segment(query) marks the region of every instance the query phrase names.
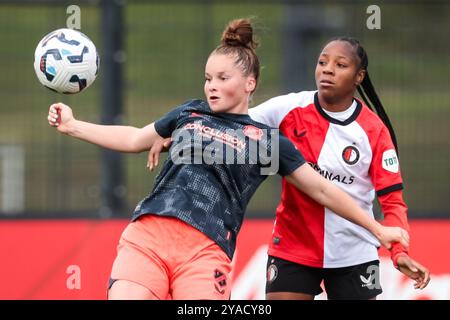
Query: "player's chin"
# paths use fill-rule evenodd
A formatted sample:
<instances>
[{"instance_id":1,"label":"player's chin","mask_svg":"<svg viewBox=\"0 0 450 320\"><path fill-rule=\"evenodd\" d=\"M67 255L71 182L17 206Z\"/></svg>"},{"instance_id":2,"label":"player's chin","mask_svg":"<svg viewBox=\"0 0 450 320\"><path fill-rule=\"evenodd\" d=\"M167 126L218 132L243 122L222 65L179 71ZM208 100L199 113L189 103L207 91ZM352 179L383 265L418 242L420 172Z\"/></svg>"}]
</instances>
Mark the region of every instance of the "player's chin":
<instances>
[{"instance_id":1,"label":"player's chin","mask_svg":"<svg viewBox=\"0 0 450 320\"><path fill-rule=\"evenodd\" d=\"M210 107L213 112L222 112L226 111L226 108L217 100L208 99L208 103Z\"/></svg>"},{"instance_id":2,"label":"player's chin","mask_svg":"<svg viewBox=\"0 0 450 320\"><path fill-rule=\"evenodd\" d=\"M335 95L338 90L337 90L336 86L326 85L318 84L317 86L319 94L323 97L330 97L335 96Z\"/></svg>"}]
</instances>

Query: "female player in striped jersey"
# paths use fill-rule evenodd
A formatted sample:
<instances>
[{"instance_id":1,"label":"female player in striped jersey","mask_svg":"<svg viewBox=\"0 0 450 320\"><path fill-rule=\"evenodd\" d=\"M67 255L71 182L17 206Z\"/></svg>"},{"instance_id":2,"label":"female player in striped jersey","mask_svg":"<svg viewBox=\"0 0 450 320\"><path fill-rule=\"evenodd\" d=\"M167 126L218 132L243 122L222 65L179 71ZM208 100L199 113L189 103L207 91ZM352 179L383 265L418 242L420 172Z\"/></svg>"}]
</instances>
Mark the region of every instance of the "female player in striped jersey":
<instances>
[{"instance_id":1,"label":"female player in striped jersey","mask_svg":"<svg viewBox=\"0 0 450 320\"><path fill-rule=\"evenodd\" d=\"M407 219L407 208L402 196L402 180L397 153L397 145L394 131L368 75L368 58L366 52L357 40L350 38L338 38L326 44L319 56L315 73L317 91L303 91L273 98L248 111L254 120L277 128L294 143L312 167L352 196L361 207L372 214L372 203L376 194L382 209L385 225L396 226L409 230ZM377 241L363 229L340 217L288 183L283 178L282 199L277 209L272 241L269 246L268 273L266 291L268 299L312 299L322 291L320 285L322 280L329 299L373 299L382 292L377 277L378 264ZM390 251L393 264L403 273L416 281L413 287L423 289L430 280L428 269L409 257L407 249L396 243ZM353 97L357 89L366 104ZM377 115L366 106L375 108Z\"/></svg>"},{"instance_id":2,"label":"female player in striped jersey","mask_svg":"<svg viewBox=\"0 0 450 320\"><path fill-rule=\"evenodd\" d=\"M236 240L247 203L259 185L267 177L261 173L268 165L267 159L252 156L250 146L257 141L262 155L270 154L273 147L279 146L279 158L271 158L272 163L279 160L279 167L274 169L294 185L318 202L370 231L383 245L390 247L392 242L399 241L408 246L408 233L401 228L382 226L361 209L348 195L321 176L308 165L292 143L286 137L269 135L270 127L253 121L247 114L249 98L256 88L259 75L259 61L254 49L253 30L249 21L242 19L231 22L224 31L221 43L209 56L205 69L206 80L204 90L207 101L191 100L179 106L157 121L141 129L128 126L98 125L76 120L70 107L61 103L50 106L48 122L60 132L103 147L122 152L141 152L150 148L156 139L173 136L174 140L169 157L156 181L152 192L137 205L131 222L124 231L119 242L118 253L113 265L109 290L109 299L164 299L168 297L175 299L230 299L229 277ZM198 164L198 158L211 164ZM221 154L226 155L226 159L216 157Z\"/></svg>"}]
</instances>

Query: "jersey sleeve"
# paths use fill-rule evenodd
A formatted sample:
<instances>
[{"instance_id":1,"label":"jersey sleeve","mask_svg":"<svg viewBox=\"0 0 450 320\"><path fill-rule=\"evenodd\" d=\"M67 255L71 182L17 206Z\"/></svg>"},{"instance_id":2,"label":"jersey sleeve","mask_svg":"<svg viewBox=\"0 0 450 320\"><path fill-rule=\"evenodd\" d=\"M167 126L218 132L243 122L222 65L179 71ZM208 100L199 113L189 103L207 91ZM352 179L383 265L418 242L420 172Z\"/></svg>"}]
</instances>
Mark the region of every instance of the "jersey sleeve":
<instances>
[{"instance_id":1,"label":"jersey sleeve","mask_svg":"<svg viewBox=\"0 0 450 320\"><path fill-rule=\"evenodd\" d=\"M379 197L380 206L384 216L383 225L388 226L393 226L400 227L404 229L409 232L410 228L407 219L407 207L403 199L402 190L398 190ZM407 249L403 247L400 243L394 243L390 251L391 253L391 258L394 264L397 265L397 259L399 255L408 253Z\"/></svg>"},{"instance_id":2,"label":"jersey sleeve","mask_svg":"<svg viewBox=\"0 0 450 320\"><path fill-rule=\"evenodd\" d=\"M279 140L279 168L278 173L282 176L286 176L290 174L306 162L302 154L289 139L280 133Z\"/></svg>"},{"instance_id":3,"label":"jersey sleeve","mask_svg":"<svg viewBox=\"0 0 450 320\"><path fill-rule=\"evenodd\" d=\"M177 121L181 113L186 106L185 104L184 104L177 107L170 111L158 120L154 124L156 132L163 138L167 138L171 136L173 131L175 130L177 125Z\"/></svg>"},{"instance_id":4,"label":"jersey sleeve","mask_svg":"<svg viewBox=\"0 0 450 320\"><path fill-rule=\"evenodd\" d=\"M378 196L382 196L391 192L403 189L402 177L401 177L399 160L394 146L388 130L385 126L383 126L373 149L373 156L371 165L369 171L376 191Z\"/></svg>"},{"instance_id":5,"label":"jersey sleeve","mask_svg":"<svg viewBox=\"0 0 450 320\"><path fill-rule=\"evenodd\" d=\"M302 93L291 93L289 94L272 98L253 108L249 108L249 116L254 120L261 123L274 128L278 128L280 125L283 119L289 111L296 107L299 103Z\"/></svg>"}]
</instances>

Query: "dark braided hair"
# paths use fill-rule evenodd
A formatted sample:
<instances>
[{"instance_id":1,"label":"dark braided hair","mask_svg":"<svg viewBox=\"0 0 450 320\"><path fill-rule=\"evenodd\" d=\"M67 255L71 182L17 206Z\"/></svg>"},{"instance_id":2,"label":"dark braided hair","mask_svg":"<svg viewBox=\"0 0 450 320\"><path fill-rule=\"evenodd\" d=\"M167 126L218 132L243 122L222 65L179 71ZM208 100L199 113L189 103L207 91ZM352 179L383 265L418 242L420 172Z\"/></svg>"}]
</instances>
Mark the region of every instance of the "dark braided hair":
<instances>
[{"instance_id":1,"label":"dark braided hair","mask_svg":"<svg viewBox=\"0 0 450 320\"><path fill-rule=\"evenodd\" d=\"M358 40L348 37L339 37L332 40L333 41L341 41L349 43L355 50L360 60L360 69L365 70L365 76L362 82L357 88L358 92L365 103L369 108L376 112L379 117L388 129L392 140L398 155L398 148L397 141L394 129L384 108L380 100L370 79L368 71L368 58L367 54L365 50L361 45Z\"/></svg>"}]
</instances>

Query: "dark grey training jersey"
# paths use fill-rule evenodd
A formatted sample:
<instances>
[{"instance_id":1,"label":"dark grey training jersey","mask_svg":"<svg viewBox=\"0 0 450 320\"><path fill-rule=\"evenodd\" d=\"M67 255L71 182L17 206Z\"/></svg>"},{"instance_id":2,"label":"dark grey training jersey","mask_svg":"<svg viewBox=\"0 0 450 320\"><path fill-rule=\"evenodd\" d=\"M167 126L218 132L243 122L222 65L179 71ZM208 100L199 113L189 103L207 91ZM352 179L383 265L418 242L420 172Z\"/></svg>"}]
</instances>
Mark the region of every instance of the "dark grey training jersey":
<instances>
[{"instance_id":1,"label":"dark grey training jersey","mask_svg":"<svg viewBox=\"0 0 450 320\"><path fill-rule=\"evenodd\" d=\"M137 205L133 215L133 221L143 214L152 214L175 217L187 223L200 231L216 242L232 260L236 244L237 235L241 227L247 204L259 185L264 181L268 173L278 173L283 176L288 175L306 162L301 154L290 141L275 129L254 121L247 115L223 113L214 113L206 102L201 100L191 100L177 107L155 123L155 129L161 137L172 137L173 142L169 151L169 156L157 178L152 192Z\"/></svg>"}]
</instances>

